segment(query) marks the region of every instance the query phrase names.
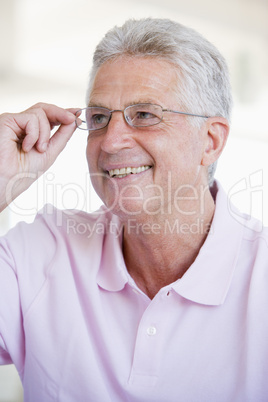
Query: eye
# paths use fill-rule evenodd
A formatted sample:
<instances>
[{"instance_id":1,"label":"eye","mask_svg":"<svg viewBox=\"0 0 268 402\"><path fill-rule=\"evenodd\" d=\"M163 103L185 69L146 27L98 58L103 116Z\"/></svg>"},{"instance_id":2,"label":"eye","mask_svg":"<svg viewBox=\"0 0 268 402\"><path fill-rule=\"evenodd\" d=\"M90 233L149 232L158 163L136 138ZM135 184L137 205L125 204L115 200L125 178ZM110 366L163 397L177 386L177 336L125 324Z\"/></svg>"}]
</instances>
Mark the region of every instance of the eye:
<instances>
[{"instance_id":1,"label":"eye","mask_svg":"<svg viewBox=\"0 0 268 402\"><path fill-rule=\"evenodd\" d=\"M101 124L107 120L107 116L106 116L102 114L96 114L92 116L92 120L94 123L95 124Z\"/></svg>"},{"instance_id":2,"label":"eye","mask_svg":"<svg viewBox=\"0 0 268 402\"><path fill-rule=\"evenodd\" d=\"M105 126L108 122L109 118L110 117L104 114L99 113L97 114L93 114L90 118L90 123L89 123L92 128L97 128Z\"/></svg>"},{"instance_id":3,"label":"eye","mask_svg":"<svg viewBox=\"0 0 268 402\"><path fill-rule=\"evenodd\" d=\"M135 116L134 119L137 120L150 119L154 119L158 117L152 113L145 111L137 111Z\"/></svg>"},{"instance_id":4,"label":"eye","mask_svg":"<svg viewBox=\"0 0 268 402\"><path fill-rule=\"evenodd\" d=\"M154 125L160 123L162 118L162 107L158 105L150 104L135 104L130 106L125 109L125 117L129 125L136 127L145 127Z\"/></svg>"},{"instance_id":5,"label":"eye","mask_svg":"<svg viewBox=\"0 0 268 402\"><path fill-rule=\"evenodd\" d=\"M159 123L161 119L151 110L148 110L148 106L146 104L146 108L144 107L136 107L131 108L128 112L129 112L128 121L130 121L131 125L139 127L144 126L144 127L152 125Z\"/></svg>"}]
</instances>

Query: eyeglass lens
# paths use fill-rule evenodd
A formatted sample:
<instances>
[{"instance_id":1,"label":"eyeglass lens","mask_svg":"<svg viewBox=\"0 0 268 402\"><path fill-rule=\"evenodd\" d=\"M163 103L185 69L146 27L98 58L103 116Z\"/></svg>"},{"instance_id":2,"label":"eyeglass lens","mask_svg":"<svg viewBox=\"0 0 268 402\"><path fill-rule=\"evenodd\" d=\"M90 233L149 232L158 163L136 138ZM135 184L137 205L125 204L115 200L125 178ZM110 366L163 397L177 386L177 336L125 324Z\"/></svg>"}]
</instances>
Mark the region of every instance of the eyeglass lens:
<instances>
[{"instance_id":1,"label":"eyeglass lens","mask_svg":"<svg viewBox=\"0 0 268 402\"><path fill-rule=\"evenodd\" d=\"M111 111L108 109L100 107L89 107L81 110L78 117L79 121L78 127L81 129L90 130L98 130L103 128L107 126L110 120L112 112L123 112L126 121L130 126L139 127L144 127L154 125L159 123L162 119L162 110L161 106L152 104L137 104L129 106L122 111L118 110Z\"/></svg>"}]
</instances>

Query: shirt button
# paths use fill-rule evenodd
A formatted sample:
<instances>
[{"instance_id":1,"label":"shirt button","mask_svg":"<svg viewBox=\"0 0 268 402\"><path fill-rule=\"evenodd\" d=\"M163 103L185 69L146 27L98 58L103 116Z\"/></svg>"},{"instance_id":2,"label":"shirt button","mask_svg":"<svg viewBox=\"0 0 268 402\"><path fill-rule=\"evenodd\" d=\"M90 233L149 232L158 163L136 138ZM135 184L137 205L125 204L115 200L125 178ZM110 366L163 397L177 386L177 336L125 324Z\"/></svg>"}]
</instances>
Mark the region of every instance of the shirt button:
<instances>
[{"instance_id":1,"label":"shirt button","mask_svg":"<svg viewBox=\"0 0 268 402\"><path fill-rule=\"evenodd\" d=\"M153 326L151 326L147 328L147 333L149 336L153 336L155 335L157 331L155 327Z\"/></svg>"}]
</instances>

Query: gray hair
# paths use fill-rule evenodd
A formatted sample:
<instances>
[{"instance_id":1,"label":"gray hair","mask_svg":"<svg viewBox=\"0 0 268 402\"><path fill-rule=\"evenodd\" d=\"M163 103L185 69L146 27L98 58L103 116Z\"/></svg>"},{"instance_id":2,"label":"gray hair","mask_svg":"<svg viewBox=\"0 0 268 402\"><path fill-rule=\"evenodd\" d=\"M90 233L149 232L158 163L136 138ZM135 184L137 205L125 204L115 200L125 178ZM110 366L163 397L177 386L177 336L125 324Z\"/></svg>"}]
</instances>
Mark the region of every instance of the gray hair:
<instances>
[{"instance_id":1,"label":"gray hair","mask_svg":"<svg viewBox=\"0 0 268 402\"><path fill-rule=\"evenodd\" d=\"M232 97L227 64L217 48L196 31L171 20L146 18L139 20L130 19L121 27L115 27L106 34L96 48L93 59L93 65L90 76L89 87L87 93L87 102L98 70L106 61L111 61L123 56L133 57L137 56L144 57L154 57L170 63L176 68L178 79L178 86L177 90L180 106L187 112L203 115L225 117L229 122L231 118ZM212 182L216 164L209 166L209 182ZM190 118L193 125L200 126L204 122L199 118Z\"/></svg>"}]
</instances>

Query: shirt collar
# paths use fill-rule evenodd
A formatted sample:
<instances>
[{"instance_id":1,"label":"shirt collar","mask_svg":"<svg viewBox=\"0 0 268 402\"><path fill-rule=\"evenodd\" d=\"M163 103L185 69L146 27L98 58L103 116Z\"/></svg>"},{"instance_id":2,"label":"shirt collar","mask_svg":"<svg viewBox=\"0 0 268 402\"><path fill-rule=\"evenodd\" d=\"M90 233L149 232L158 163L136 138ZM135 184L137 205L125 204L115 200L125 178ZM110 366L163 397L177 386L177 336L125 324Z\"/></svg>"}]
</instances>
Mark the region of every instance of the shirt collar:
<instances>
[{"instance_id":1,"label":"shirt collar","mask_svg":"<svg viewBox=\"0 0 268 402\"><path fill-rule=\"evenodd\" d=\"M227 294L231 283L237 260L239 253L245 225L243 225L243 218L233 205L231 206L227 196L219 183L214 181L214 190L216 194L216 206L211 228L206 240L201 248L197 257L194 262L186 272L183 277L172 286L175 291L183 297L194 302L207 305L219 305L224 303ZM239 221L234 218L240 216Z\"/></svg>"},{"instance_id":2,"label":"shirt collar","mask_svg":"<svg viewBox=\"0 0 268 402\"><path fill-rule=\"evenodd\" d=\"M223 304L229 289L239 252L244 228L241 220L238 222L233 216L230 209L230 203L227 196L219 183L215 181L213 190L215 194L216 206L211 228L206 240L201 248L197 257L193 263L182 277L171 286L180 296L197 303L208 305L218 305ZM122 226L120 226L120 220L113 214L108 226L104 238L103 248L101 262L97 278L97 284L106 290L115 292L122 290L130 278L125 265L122 250ZM235 211L237 217L241 215L232 205L232 211Z\"/></svg>"}]
</instances>

